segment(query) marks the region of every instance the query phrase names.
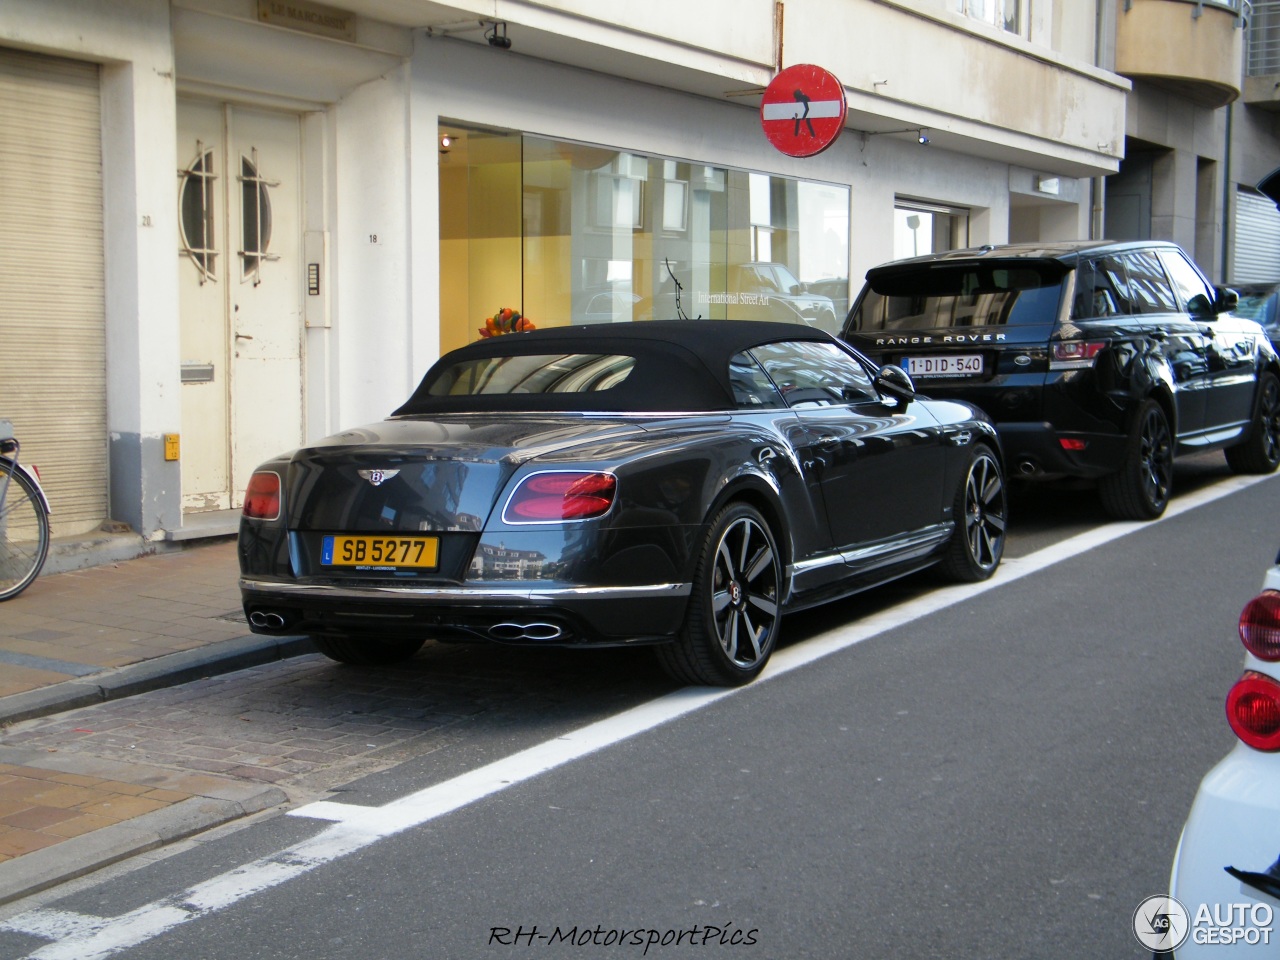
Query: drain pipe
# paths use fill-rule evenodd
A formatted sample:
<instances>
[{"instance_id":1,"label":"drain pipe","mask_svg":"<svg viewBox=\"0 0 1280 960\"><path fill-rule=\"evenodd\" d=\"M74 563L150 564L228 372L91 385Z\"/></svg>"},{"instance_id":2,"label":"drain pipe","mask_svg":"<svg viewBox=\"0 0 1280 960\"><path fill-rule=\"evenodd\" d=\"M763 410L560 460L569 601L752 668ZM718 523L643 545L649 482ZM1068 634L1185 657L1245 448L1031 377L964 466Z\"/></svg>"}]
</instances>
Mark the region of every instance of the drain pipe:
<instances>
[{"instance_id":1,"label":"drain pipe","mask_svg":"<svg viewBox=\"0 0 1280 960\"><path fill-rule=\"evenodd\" d=\"M1233 250L1234 242L1231 230L1232 190L1233 130L1234 102L1226 105L1224 160L1222 207L1220 219L1222 234L1222 250L1219 282L1224 284L1232 281L1230 266L1230 257Z\"/></svg>"}]
</instances>

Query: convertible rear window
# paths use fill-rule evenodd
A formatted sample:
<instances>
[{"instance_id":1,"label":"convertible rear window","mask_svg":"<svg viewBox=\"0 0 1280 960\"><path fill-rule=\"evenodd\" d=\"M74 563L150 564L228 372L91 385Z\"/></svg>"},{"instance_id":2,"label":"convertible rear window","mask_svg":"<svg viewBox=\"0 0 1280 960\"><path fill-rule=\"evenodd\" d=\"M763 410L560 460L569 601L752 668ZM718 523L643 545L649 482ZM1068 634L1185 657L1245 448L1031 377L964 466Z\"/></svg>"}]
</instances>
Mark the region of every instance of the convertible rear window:
<instances>
[{"instance_id":1,"label":"convertible rear window","mask_svg":"<svg viewBox=\"0 0 1280 960\"><path fill-rule=\"evenodd\" d=\"M851 330L863 331L929 329L1016 324L1052 323L1057 315L1065 268L1056 262L1021 262L934 265L908 271L872 272L852 319Z\"/></svg>"},{"instance_id":2,"label":"convertible rear window","mask_svg":"<svg viewBox=\"0 0 1280 960\"><path fill-rule=\"evenodd\" d=\"M556 353L489 357L461 361L445 368L429 387L430 396L472 396L502 394L547 394L590 393L610 390L625 381L635 367L635 357L613 354Z\"/></svg>"}]
</instances>

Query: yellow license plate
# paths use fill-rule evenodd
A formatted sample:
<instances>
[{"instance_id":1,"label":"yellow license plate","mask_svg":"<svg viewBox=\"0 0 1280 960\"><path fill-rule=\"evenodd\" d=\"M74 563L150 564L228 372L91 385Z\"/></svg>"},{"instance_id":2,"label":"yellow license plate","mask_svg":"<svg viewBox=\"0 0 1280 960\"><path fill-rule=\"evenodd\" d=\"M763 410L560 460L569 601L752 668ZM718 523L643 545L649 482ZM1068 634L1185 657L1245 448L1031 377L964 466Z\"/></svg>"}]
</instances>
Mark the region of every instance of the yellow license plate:
<instances>
[{"instance_id":1,"label":"yellow license plate","mask_svg":"<svg viewBox=\"0 0 1280 960\"><path fill-rule=\"evenodd\" d=\"M324 536L322 541L321 562L323 566L382 567L432 569L437 566L439 542L437 537L382 536L338 536Z\"/></svg>"}]
</instances>

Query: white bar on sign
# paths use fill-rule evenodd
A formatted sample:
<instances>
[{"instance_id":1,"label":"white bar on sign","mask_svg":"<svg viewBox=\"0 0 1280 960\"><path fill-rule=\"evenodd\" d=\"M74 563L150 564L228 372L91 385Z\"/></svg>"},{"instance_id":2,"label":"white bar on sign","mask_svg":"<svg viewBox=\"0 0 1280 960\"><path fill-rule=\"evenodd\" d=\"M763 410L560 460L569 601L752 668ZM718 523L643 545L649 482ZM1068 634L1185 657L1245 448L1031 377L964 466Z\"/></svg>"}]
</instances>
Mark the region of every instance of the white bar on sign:
<instances>
[{"instance_id":1,"label":"white bar on sign","mask_svg":"<svg viewBox=\"0 0 1280 960\"><path fill-rule=\"evenodd\" d=\"M804 113L804 104L800 102L779 102L764 104L762 108L762 119L766 121L773 120L792 120L802 117ZM810 101L807 119L830 118L836 118L840 116L841 101L836 100Z\"/></svg>"}]
</instances>

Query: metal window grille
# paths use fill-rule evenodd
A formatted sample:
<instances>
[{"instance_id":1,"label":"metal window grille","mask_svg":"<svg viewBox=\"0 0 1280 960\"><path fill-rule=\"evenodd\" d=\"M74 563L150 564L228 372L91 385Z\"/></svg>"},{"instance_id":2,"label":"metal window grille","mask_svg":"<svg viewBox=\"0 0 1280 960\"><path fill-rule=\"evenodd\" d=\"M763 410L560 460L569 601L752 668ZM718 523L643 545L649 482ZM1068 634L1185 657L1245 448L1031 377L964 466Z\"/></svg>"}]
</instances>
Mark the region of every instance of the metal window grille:
<instances>
[{"instance_id":1,"label":"metal window grille","mask_svg":"<svg viewBox=\"0 0 1280 960\"><path fill-rule=\"evenodd\" d=\"M257 150L251 147L251 157L241 156L241 173L238 178L242 185L242 239L243 247L239 252L242 264L242 281L251 281L255 287L261 283L261 262L279 260L278 256L268 252L271 236L272 221L270 200L267 189L279 186L279 181L271 181L261 176Z\"/></svg>"},{"instance_id":2,"label":"metal window grille","mask_svg":"<svg viewBox=\"0 0 1280 960\"><path fill-rule=\"evenodd\" d=\"M189 258L200 273L200 282L216 281L216 256L214 226L214 189L217 176L214 170L213 152L197 140L196 157L186 169L180 171L179 221L182 245L181 253Z\"/></svg>"}]
</instances>

